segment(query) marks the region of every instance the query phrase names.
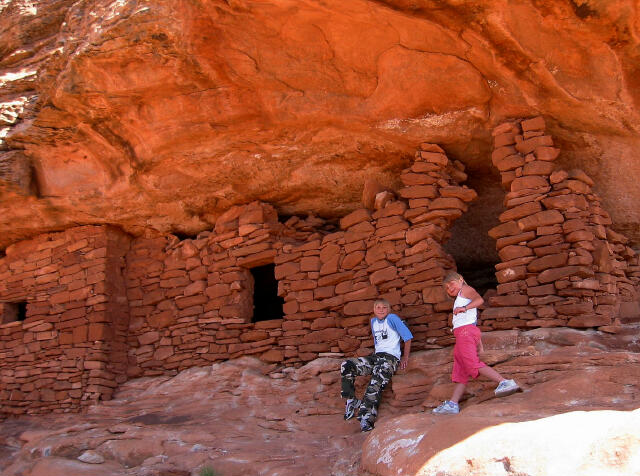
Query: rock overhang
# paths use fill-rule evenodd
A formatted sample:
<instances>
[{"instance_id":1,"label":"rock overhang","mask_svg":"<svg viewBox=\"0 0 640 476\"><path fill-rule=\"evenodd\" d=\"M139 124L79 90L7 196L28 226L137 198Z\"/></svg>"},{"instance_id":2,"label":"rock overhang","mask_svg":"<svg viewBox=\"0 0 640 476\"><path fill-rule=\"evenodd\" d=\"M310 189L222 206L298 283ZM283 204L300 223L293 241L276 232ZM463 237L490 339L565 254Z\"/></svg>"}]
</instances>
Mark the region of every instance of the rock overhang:
<instances>
[{"instance_id":1,"label":"rock overhang","mask_svg":"<svg viewBox=\"0 0 640 476\"><path fill-rule=\"evenodd\" d=\"M14 2L4 20L13 23L3 36L6 83L3 105L18 97L34 97L8 126L2 160L10 153L19 170L33 170L32 183L1 176L14 191L3 193L3 245L38 233L84 223L113 223L136 235L146 228L192 234L210 228L215 219L231 206L257 199L273 204L282 215L315 213L326 218L338 218L359 207L366 180L374 179L390 188L399 188L398 176L421 141L440 143L449 156L466 163L470 183L482 197L498 193L490 170L491 128L507 118L542 114L563 152L559 164L580 166L592 177L618 228L638 242L635 182L638 120L634 70L638 69L636 15L631 2L620 1L580 8L569 2L524 2L516 7L480 1L461 7L455 2L351 2L348 8L339 3L233 3L117 2L94 1L80 6L67 1L55 15L52 7L39 3L36 14ZM501 204L488 200L493 205L470 211L494 221ZM17 71L38 70L36 81L18 80Z\"/></svg>"}]
</instances>

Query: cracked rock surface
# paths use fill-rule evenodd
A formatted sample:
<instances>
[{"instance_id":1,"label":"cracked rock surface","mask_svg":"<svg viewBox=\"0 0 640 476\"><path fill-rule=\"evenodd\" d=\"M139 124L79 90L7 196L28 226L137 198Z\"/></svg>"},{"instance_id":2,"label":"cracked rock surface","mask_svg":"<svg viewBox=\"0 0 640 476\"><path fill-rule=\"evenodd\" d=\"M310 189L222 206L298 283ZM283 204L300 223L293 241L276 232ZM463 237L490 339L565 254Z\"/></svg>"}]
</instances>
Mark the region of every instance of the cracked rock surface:
<instances>
[{"instance_id":1,"label":"cracked rock surface","mask_svg":"<svg viewBox=\"0 0 640 476\"><path fill-rule=\"evenodd\" d=\"M399 187L398 176L420 142L440 143L450 157L466 163L470 186L479 192L479 202L461 220L461 231L479 236L473 247L495 257L493 244L486 235L502 210L498 174L490 169L491 128L507 119L543 115L562 152L560 166L582 168L594 179L617 228L639 243L638 216L639 83L639 10L635 1L470 0L304 1L68 0L4 0L0 10L0 247L38 233L86 223L111 223L137 235L148 229L191 235L208 228L228 206L258 199L273 204L282 216L309 213L336 219L359 206L364 185L370 179L392 189Z\"/></svg>"}]
</instances>

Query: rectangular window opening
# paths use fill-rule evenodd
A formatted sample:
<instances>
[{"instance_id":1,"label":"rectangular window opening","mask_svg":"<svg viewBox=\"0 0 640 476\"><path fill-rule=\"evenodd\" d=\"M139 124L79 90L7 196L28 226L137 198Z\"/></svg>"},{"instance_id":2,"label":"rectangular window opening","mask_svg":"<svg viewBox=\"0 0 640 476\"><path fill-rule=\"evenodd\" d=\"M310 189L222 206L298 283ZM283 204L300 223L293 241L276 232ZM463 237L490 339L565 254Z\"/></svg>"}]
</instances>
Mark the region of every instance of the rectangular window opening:
<instances>
[{"instance_id":1,"label":"rectangular window opening","mask_svg":"<svg viewBox=\"0 0 640 476\"><path fill-rule=\"evenodd\" d=\"M23 302L8 302L0 303L0 323L4 324L17 321L24 321L27 316L27 301Z\"/></svg>"},{"instance_id":2,"label":"rectangular window opening","mask_svg":"<svg viewBox=\"0 0 640 476\"><path fill-rule=\"evenodd\" d=\"M256 322L277 319L282 319L284 315L283 309L284 299L278 295L278 282L275 277L275 267L274 263L249 269L254 280L253 303L253 317L252 322Z\"/></svg>"}]
</instances>

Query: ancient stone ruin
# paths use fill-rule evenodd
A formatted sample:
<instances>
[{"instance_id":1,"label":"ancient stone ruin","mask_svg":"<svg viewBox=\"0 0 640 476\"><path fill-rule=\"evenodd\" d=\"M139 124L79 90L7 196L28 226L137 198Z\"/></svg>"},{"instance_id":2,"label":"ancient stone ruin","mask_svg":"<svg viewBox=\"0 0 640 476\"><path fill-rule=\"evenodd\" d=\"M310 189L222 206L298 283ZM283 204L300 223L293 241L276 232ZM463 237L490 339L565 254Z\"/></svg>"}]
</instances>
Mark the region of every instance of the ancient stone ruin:
<instances>
[{"instance_id":1,"label":"ancient stone ruin","mask_svg":"<svg viewBox=\"0 0 640 476\"><path fill-rule=\"evenodd\" d=\"M378 295L388 299L407 321L415 336L415 348L441 347L451 342L447 328L449 306L440 285L444 273L456 265L441 246L453 221L463 213L477 194L459 183L466 179L461 162L451 162L437 145L423 144L410 167L400 175L404 186L397 195L385 189L364 198L367 206L341 218L339 229L316 217L291 217L281 224L273 207L257 202L232 208L218 219L214 229L193 239L180 240L175 236L147 236L133 238L110 226L83 226L41 236L9 246L0 262L0 300L3 304L0 331L0 403L4 414L74 411L98 399L109 399L119 384L132 377L158 375L245 355L255 355L268 362L296 365L324 355L363 355L372 351L368 321L373 301ZM257 315L266 309L272 314Z\"/></svg>"},{"instance_id":2,"label":"ancient stone ruin","mask_svg":"<svg viewBox=\"0 0 640 476\"><path fill-rule=\"evenodd\" d=\"M593 182L582 170L561 170L553 164L560 152L549 135L545 135L545 122L541 116L533 119L502 124L493 130L495 148L492 157L493 164L500 172L503 186L508 190L504 200L505 210L499 217L501 224L488 232L495 240L502 261L497 265L498 294L489 300L491 307L483 313L483 326L494 329L521 327L596 327L606 331L617 319L639 315L637 286L640 275L639 256L627 245L628 239L610 228L612 221L607 211L602 208L600 197L592 190Z\"/></svg>"},{"instance_id":3,"label":"ancient stone ruin","mask_svg":"<svg viewBox=\"0 0 640 476\"><path fill-rule=\"evenodd\" d=\"M110 398L118 385L133 377L160 375L245 355L258 356L261 360L294 367L322 356L365 355L372 351L368 322L374 298L386 297L412 328L415 349L443 347L453 342L448 330L450 303L440 286L445 273L456 265L443 248L451 226L476 197L475 191L461 184L467 179L462 163L450 161L438 145L424 143L400 178L404 186L397 193L374 186L365 189L364 206L342 218L338 227L317 217L292 217L281 222L273 206L259 202L233 207L218 219L213 230L182 240L172 234L132 237L111 226L81 226L11 245L0 262L0 380L0 403L3 414L77 411L97 400ZM561 326L610 330L637 305L638 257L625 243L625 238L609 229L610 219L589 187L591 181L583 172L555 170L553 161L559 152L544 133L544 120L537 118L496 127L493 160L508 191L500 225L490 231L503 261L496 266L499 285L482 316L483 328L502 329Z\"/></svg>"}]
</instances>

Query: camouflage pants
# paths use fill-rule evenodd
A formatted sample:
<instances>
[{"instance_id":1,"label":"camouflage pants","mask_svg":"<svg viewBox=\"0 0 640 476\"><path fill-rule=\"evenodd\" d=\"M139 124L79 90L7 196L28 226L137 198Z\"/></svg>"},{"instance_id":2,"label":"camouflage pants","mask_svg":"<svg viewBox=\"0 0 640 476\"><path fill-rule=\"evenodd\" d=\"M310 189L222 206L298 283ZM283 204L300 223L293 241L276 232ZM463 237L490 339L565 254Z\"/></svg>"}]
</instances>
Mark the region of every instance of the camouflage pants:
<instances>
[{"instance_id":1,"label":"camouflage pants","mask_svg":"<svg viewBox=\"0 0 640 476\"><path fill-rule=\"evenodd\" d=\"M341 366L342 386L341 394L343 398L355 398L355 377L363 375L371 375L371 379L363 397L359 411L359 419L367 421L373 425L377 417L377 409L384 389L391 379L398 367L399 361L395 356L385 353L376 353L365 357L351 358L343 362Z\"/></svg>"}]
</instances>

